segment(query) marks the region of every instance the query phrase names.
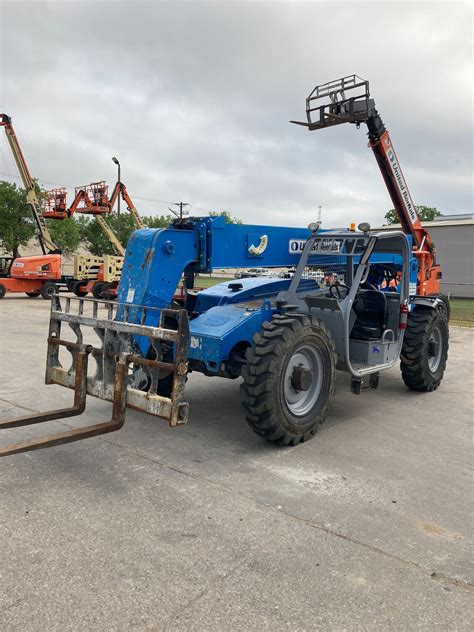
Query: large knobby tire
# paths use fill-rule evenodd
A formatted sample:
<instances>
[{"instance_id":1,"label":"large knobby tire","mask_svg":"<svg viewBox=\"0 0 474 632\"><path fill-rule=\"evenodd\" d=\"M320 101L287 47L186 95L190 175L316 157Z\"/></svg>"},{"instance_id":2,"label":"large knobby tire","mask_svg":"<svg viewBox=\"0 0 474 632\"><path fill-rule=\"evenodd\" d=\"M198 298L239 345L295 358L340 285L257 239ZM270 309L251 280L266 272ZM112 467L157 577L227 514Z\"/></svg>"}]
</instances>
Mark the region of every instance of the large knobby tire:
<instances>
[{"instance_id":1,"label":"large knobby tire","mask_svg":"<svg viewBox=\"0 0 474 632\"><path fill-rule=\"evenodd\" d=\"M114 300L115 296L114 298L115 291L113 283L105 282L102 285L100 292L101 294L101 299L106 300Z\"/></svg>"},{"instance_id":2,"label":"large knobby tire","mask_svg":"<svg viewBox=\"0 0 474 632\"><path fill-rule=\"evenodd\" d=\"M55 293L57 293L57 287L55 283L51 281L46 281L42 286L40 292L43 299L47 300L51 300Z\"/></svg>"},{"instance_id":3,"label":"large knobby tire","mask_svg":"<svg viewBox=\"0 0 474 632\"><path fill-rule=\"evenodd\" d=\"M92 293L94 297L98 300L102 300L103 298L102 292L104 284L103 282L97 282L93 284L92 289Z\"/></svg>"},{"instance_id":4,"label":"large knobby tire","mask_svg":"<svg viewBox=\"0 0 474 632\"><path fill-rule=\"evenodd\" d=\"M418 306L408 315L407 328L405 332L401 357L401 367L402 377L406 386L412 390L425 392L437 389L441 382L446 367L449 343L449 332L446 314L435 309Z\"/></svg>"},{"instance_id":5,"label":"large knobby tire","mask_svg":"<svg viewBox=\"0 0 474 632\"><path fill-rule=\"evenodd\" d=\"M2 284L0 284L0 299L4 298L4 297L6 293L6 287Z\"/></svg>"},{"instance_id":6,"label":"large knobby tire","mask_svg":"<svg viewBox=\"0 0 474 632\"><path fill-rule=\"evenodd\" d=\"M335 390L335 374L336 356L334 344L329 332L323 323L304 314L289 313L284 315L275 315L271 322L265 322L260 332L254 335L252 346L247 350L246 357L247 361L242 370L243 383L241 387L241 397L248 424L255 432L271 442L284 445L296 445L311 438L325 418L331 398Z\"/></svg>"},{"instance_id":7,"label":"large knobby tire","mask_svg":"<svg viewBox=\"0 0 474 632\"><path fill-rule=\"evenodd\" d=\"M449 297L443 294L441 294L437 297L441 300L441 303L438 309L446 318L449 323L451 311Z\"/></svg>"},{"instance_id":8,"label":"large knobby tire","mask_svg":"<svg viewBox=\"0 0 474 632\"><path fill-rule=\"evenodd\" d=\"M78 297L83 297L87 296L88 292L87 289L81 290L81 287L86 287L86 284L82 281L75 281L72 286L72 290L71 291Z\"/></svg>"},{"instance_id":9,"label":"large knobby tire","mask_svg":"<svg viewBox=\"0 0 474 632\"><path fill-rule=\"evenodd\" d=\"M446 294L436 294L429 294L428 296L432 297L436 297L440 301L437 306L437 311L444 316L449 323L450 318L451 310L449 298Z\"/></svg>"}]
</instances>

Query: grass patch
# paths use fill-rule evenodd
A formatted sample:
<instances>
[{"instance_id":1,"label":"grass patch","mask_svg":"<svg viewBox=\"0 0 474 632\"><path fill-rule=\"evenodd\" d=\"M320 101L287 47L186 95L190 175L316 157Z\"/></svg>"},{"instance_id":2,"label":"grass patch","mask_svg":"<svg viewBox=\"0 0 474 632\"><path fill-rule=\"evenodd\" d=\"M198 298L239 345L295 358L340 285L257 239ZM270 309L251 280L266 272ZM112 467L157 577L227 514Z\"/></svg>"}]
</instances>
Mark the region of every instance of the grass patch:
<instances>
[{"instance_id":1,"label":"grass patch","mask_svg":"<svg viewBox=\"0 0 474 632\"><path fill-rule=\"evenodd\" d=\"M233 279L229 277L225 278L223 277L211 277L198 275L195 280L195 284L197 287L208 288L213 286L219 283L226 281L230 283Z\"/></svg>"},{"instance_id":2,"label":"grass patch","mask_svg":"<svg viewBox=\"0 0 474 632\"><path fill-rule=\"evenodd\" d=\"M450 322L455 325L458 325L470 327L474 327L474 299L454 299L456 298L450 300L451 314Z\"/></svg>"},{"instance_id":3,"label":"grass patch","mask_svg":"<svg viewBox=\"0 0 474 632\"><path fill-rule=\"evenodd\" d=\"M194 284L196 288L201 288L206 289L215 285L222 282L232 282L234 279L230 277L211 277L207 276L197 275L195 278ZM180 286L183 282L183 279L181 279Z\"/></svg>"}]
</instances>

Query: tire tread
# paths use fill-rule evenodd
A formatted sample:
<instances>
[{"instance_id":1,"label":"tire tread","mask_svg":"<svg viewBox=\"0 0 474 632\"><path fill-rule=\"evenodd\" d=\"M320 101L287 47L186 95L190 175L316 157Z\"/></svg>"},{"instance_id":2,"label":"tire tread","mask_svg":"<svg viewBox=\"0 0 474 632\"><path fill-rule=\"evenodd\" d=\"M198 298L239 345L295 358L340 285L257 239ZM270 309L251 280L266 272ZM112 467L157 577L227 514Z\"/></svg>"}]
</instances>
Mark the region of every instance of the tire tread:
<instances>
[{"instance_id":1,"label":"tire tread","mask_svg":"<svg viewBox=\"0 0 474 632\"><path fill-rule=\"evenodd\" d=\"M449 344L448 335L445 341L444 356L441 360L440 368L435 375L431 372L427 363L428 348L430 333L437 318L445 321L447 330L447 320L445 316L437 311L429 308L416 307L408 316L407 328L405 332L402 350L400 358L402 378L405 384L409 389L422 392L429 392L437 389L441 382L445 369Z\"/></svg>"},{"instance_id":2,"label":"tire tread","mask_svg":"<svg viewBox=\"0 0 474 632\"><path fill-rule=\"evenodd\" d=\"M328 328L320 321L306 314L293 312L285 315L276 314L270 322L263 323L262 330L253 336L253 345L246 350L246 364L242 370L243 383L241 387L241 398L248 425L259 435L271 442L281 445L296 445L309 439L315 434L319 426L325 419L331 398L335 391L335 367L337 359L334 342ZM329 395L313 427L298 435L289 432L279 421L274 400L272 396L272 382L277 374L280 358L279 349L305 331L313 331L317 328L325 340L330 350L332 371Z\"/></svg>"}]
</instances>

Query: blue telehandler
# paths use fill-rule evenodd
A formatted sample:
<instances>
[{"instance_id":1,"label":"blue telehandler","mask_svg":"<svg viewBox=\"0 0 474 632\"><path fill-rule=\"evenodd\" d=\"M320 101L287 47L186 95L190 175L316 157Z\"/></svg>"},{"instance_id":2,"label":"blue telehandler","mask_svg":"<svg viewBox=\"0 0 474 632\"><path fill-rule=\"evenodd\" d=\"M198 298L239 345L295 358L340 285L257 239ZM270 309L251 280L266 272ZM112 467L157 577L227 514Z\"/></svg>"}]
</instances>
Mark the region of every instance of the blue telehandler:
<instances>
[{"instance_id":1,"label":"blue telehandler","mask_svg":"<svg viewBox=\"0 0 474 632\"><path fill-rule=\"evenodd\" d=\"M368 223L359 224L358 229L321 231L318 222L302 228L226 224L223 217L179 217L167 229L137 229L127 245L117 302L53 296L48 339L46 383L62 385L74 390L74 402L70 408L1 421L0 428L18 427L82 414L85 409L87 394L113 402L111 420L0 448L0 456L48 447L115 431L123 426L127 407L165 419L172 426L184 425L189 417L184 385L190 372L241 380L241 399L248 425L266 440L283 445L295 445L312 437L325 417L335 389L337 369L351 374L351 392L359 395L363 382L377 389L381 373L400 363L404 383L414 391L432 391L438 387L445 371L448 348L448 302L438 293L428 292L440 275L439 265L428 266L423 250L428 243L430 258L434 260L434 246L417 219L406 219L406 199L395 174L389 189L404 230L372 231ZM318 97L329 96L329 105L321 105L319 128L346 122L373 124L374 108L366 90L362 97L347 98L351 77L320 87ZM247 267L295 269L291 279L259 277L230 280L201 291L194 291L194 278L199 272ZM308 126L311 130L314 92L310 94ZM176 289L183 278L185 291L177 303Z\"/></svg>"}]
</instances>

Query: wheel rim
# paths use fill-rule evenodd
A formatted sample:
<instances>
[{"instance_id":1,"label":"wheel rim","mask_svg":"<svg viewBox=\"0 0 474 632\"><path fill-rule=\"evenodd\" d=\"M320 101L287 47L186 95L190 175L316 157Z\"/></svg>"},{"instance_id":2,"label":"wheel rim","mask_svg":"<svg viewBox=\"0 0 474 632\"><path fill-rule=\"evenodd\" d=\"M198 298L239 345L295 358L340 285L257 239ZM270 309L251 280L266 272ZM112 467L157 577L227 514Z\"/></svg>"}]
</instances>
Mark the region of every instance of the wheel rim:
<instances>
[{"instance_id":1,"label":"wheel rim","mask_svg":"<svg viewBox=\"0 0 474 632\"><path fill-rule=\"evenodd\" d=\"M443 341L441 329L439 325L435 325L432 330L429 340L428 349L428 362L430 370L432 373L436 372L439 367L441 361L443 350Z\"/></svg>"},{"instance_id":2,"label":"wheel rim","mask_svg":"<svg viewBox=\"0 0 474 632\"><path fill-rule=\"evenodd\" d=\"M323 380L323 364L322 357L318 349L308 344L299 347L290 358L285 369L283 391L285 403L292 415L296 417L305 417L315 405L321 392ZM307 370L311 371L311 380L309 386L306 390L298 390L294 385L294 374L295 368Z\"/></svg>"}]
</instances>

